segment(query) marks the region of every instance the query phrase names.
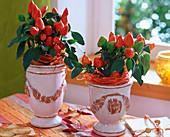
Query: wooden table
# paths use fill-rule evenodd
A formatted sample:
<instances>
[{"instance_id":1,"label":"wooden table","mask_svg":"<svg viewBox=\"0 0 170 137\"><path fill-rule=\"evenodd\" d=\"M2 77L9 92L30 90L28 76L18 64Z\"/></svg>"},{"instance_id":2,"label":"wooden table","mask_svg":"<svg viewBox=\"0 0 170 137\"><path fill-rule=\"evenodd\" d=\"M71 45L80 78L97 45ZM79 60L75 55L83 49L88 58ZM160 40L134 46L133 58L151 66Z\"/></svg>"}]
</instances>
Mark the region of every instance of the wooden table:
<instances>
[{"instance_id":1,"label":"wooden table","mask_svg":"<svg viewBox=\"0 0 170 137\"><path fill-rule=\"evenodd\" d=\"M29 102L28 97L24 94L14 94L14 95L4 98L0 100L0 123L10 124L11 123L19 124L28 126L32 127L36 131L37 135L37 136L58 137L84 137L86 136L99 137L99 136L93 133L92 130L94 124L98 121L94 116L95 115L81 115L75 112L73 113L68 113L68 108L70 107L74 110L80 109L86 112L90 112L91 113L85 106L74 105L74 104L63 103L61 110L59 113L59 117L60 116L63 118L69 115L75 115L73 116L77 119L71 119L76 123L78 119L81 122L82 126L81 130L84 132L71 133L63 132L62 130L66 128L68 128L64 122L63 120L62 124L58 127L47 129L42 129L36 128L34 127L30 124L30 120L34 115L29 104ZM132 137L132 136L129 130L127 128L126 130L126 134L125 134L120 137ZM129 116L125 116L123 122L122 120L123 123L125 119L133 119L134 117Z\"/></svg>"}]
</instances>

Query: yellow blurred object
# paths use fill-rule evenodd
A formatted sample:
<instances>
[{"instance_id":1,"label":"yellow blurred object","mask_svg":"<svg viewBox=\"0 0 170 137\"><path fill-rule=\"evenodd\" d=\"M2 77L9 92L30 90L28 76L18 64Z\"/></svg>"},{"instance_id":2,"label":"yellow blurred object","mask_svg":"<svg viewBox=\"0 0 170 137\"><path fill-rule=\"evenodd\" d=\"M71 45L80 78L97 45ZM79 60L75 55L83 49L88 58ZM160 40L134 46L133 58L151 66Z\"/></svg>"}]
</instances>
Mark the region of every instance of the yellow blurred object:
<instances>
[{"instance_id":1,"label":"yellow blurred object","mask_svg":"<svg viewBox=\"0 0 170 137\"><path fill-rule=\"evenodd\" d=\"M162 79L162 83L169 84L170 84L170 50L163 50L165 51L161 51L159 52L155 61L155 69L159 77Z\"/></svg>"}]
</instances>

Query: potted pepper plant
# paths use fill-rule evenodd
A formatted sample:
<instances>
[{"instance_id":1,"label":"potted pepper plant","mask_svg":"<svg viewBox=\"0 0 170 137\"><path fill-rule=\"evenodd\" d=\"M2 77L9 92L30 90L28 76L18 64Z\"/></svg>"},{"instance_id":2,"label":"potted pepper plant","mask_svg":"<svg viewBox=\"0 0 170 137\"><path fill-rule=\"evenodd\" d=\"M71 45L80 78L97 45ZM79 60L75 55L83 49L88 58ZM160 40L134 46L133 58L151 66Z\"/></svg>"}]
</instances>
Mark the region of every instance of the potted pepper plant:
<instances>
[{"instance_id":1,"label":"potted pepper plant","mask_svg":"<svg viewBox=\"0 0 170 137\"><path fill-rule=\"evenodd\" d=\"M95 53L95 57L93 63L89 57L85 53L82 58L81 65L80 64L75 67L70 64L66 64L70 67L74 67L71 75L72 78L79 77L77 76L83 75L85 80L89 86L90 92L90 103L91 109L94 114L98 119L100 121L93 126L93 131L97 134L103 136L119 136L125 132L125 127L120 121L128 110L130 105L130 90L133 82L130 78L131 76L135 78L140 85L142 86L143 83L142 76L146 75L150 67L149 60L150 62L150 50L154 48L156 44L146 44L144 38L140 33L137 37L135 41L131 32L129 32L124 38L120 35L115 36L111 31L108 41L105 37L101 36L97 44L100 49Z\"/></svg>"},{"instance_id":2,"label":"potted pepper plant","mask_svg":"<svg viewBox=\"0 0 170 137\"><path fill-rule=\"evenodd\" d=\"M22 23L17 30L17 37L12 40L7 47L10 47L16 43L19 43L17 50L17 59L21 57L23 60L23 66L26 71L26 75L25 92L29 97L29 101L32 109L35 115L31 120L31 124L37 127L46 128L56 126L61 123L61 118L57 115L63 101L64 92L66 89L66 80L65 82L66 68L67 68L65 64L68 64L68 62L77 62L78 60L77 56L75 55L76 49L74 44L77 43L84 45L84 41L82 36L77 32L71 31L71 26L68 22L68 9L66 8L61 15L58 13L56 8L52 8L52 12L47 12L48 6L44 6L40 10L35 3L31 0L28 7L28 12L27 16L21 15L18 16L19 21ZM68 38L66 34L71 33L72 38Z\"/></svg>"}]
</instances>

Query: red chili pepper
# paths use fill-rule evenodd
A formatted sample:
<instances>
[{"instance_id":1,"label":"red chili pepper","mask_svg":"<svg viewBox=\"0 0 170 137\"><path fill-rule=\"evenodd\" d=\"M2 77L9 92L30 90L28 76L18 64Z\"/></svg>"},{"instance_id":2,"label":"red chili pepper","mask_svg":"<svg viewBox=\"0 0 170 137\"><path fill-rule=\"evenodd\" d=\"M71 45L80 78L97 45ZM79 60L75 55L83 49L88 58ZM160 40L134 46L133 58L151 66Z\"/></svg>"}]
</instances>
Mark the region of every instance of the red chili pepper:
<instances>
[{"instance_id":1,"label":"red chili pepper","mask_svg":"<svg viewBox=\"0 0 170 137\"><path fill-rule=\"evenodd\" d=\"M74 124L73 123L70 119L64 119L62 120L70 124Z\"/></svg>"},{"instance_id":2,"label":"red chili pepper","mask_svg":"<svg viewBox=\"0 0 170 137\"><path fill-rule=\"evenodd\" d=\"M44 15L48 8L48 6L45 6L41 8L42 17Z\"/></svg>"},{"instance_id":3,"label":"red chili pepper","mask_svg":"<svg viewBox=\"0 0 170 137\"><path fill-rule=\"evenodd\" d=\"M54 29L56 29L57 34L59 30L60 32L61 28L62 30L64 26L62 22L63 21L58 21L60 22L55 22L53 26Z\"/></svg>"},{"instance_id":4,"label":"red chili pepper","mask_svg":"<svg viewBox=\"0 0 170 137\"><path fill-rule=\"evenodd\" d=\"M38 10L38 8L36 4L33 4L32 7L32 17L36 22L37 17L36 19L36 14Z\"/></svg>"},{"instance_id":5,"label":"red chili pepper","mask_svg":"<svg viewBox=\"0 0 170 137\"><path fill-rule=\"evenodd\" d=\"M40 18L42 18L42 14L40 9L38 9L35 15L35 19Z\"/></svg>"},{"instance_id":6,"label":"red chili pepper","mask_svg":"<svg viewBox=\"0 0 170 137\"><path fill-rule=\"evenodd\" d=\"M124 45L127 47L133 47L134 43L133 37L131 32L130 32L125 36L124 41Z\"/></svg>"},{"instance_id":7,"label":"red chili pepper","mask_svg":"<svg viewBox=\"0 0 170 137\"><path fill-rule=\"evenodd\" d=\"M67 16L63 16L65 17L61 17L62 21L65 27L66 26L68 25L68 21Z\"/></svg>"},{"instance_id":8,"label":"red chili pepper","mask_svg":"<svg viewBox=\"0 0 170 137\"><path fill-rule=\"evenodd\" d=\"M52 11L52 13L58 13L56 8L53 8Z\"/></svg>"},{"instance_id":9,"label":"red chili pepper","mask_svg":"<svg viewBox=\"0 0 170 137\"><path fill-rule=\"evenodd\" d=\"M30 32L33 36L38 34L39 30L39 28L35 27L31 27Z\"/></svg>"},{"instance_id":10,"label":"red chili pepper","mask_svg":"<svg viewBox=\"0 0 170 137\"><path fill-rule=\"evenodd\" d=\"M63 132L79 132L77 129L73 128L66 128L68 129L63 129Z\"/></svg>"},{"instance_id":11,"label":"red chili pepper","mask_svg":"<svg viewBox=\"0 0 170 137\"><path fill-rule=\"evenodd\" d=\"M31 0L28 7L28 13L31 14L32 12L32 5L34 5L34 2Z\"/></svg>"},{"instance_id":12,"label":"red chili pepper","mask_svg":"<svg viewBox=\"0 0 170 137\"><path fill-rule=\"evenodd\" d=\"M77 113L84 115L91 115L91 113L86 112L78 110L77 109Z\"/></svg>"},{"instance_id":13,"label":"red chili pepper","mask_svg":"<svg viewBox=\"0 0 170 137\"><path fill-rule=\"evenodd\" d=\"M60 31L61 36L66 36L68 32L68 26L64 26L66 27L63 27Z\"/></svg>"},{"instance_id":14,"label":"red chili pepper","mask_svg":"<svg viewBox=\"0 0 170 137\"><path fill-rule=\"evenodd\" d=\"M123 47L124 43L122 36L122 35L118 36L117 36L115 44L116 47Z\"/></svg>"},{"instance_id":15,"label":"red chili pepper","mask_svg":"<svg viewBox=\"0 0 170 137\"><path fill-rule=\"evenodd\" d=\"M109 43L116 40L116 36L112 33L114 32L110 32L109 37L108 43Z\"/></svg>"},{"instance_id":16,"label":"red chili pepper","mask_svg":"<svg viewBox=\"0 0 170 137\"><path fill-rule=\"evenodd\" d=\"M67 16L68 16L68 9L66 7L65 10L64 10L62 15L61 18Z\"/></svg>"},{"instance_id":17,"label":"red chili pepper","mask_svg":"<svg viewBox=\"0 0 170 137\"><path fill-rule=\"evenodd\" d=\"M139 33L136 39L136 41L140 42L143 41L145 46L145 38L140 34Z\"/></svg>"},{"instance_id":18,"label":"red chili pepper","mask_svg":"<svg viewBox=\"0 0 170 137\"><path fill-rule=\"evenodd\" d=\"M36 21L36 22L35 26L39 28L40 30L44 30L45 28L45 26L43 20L40 18L39 17Z\"/></svg>"}]
</instances>

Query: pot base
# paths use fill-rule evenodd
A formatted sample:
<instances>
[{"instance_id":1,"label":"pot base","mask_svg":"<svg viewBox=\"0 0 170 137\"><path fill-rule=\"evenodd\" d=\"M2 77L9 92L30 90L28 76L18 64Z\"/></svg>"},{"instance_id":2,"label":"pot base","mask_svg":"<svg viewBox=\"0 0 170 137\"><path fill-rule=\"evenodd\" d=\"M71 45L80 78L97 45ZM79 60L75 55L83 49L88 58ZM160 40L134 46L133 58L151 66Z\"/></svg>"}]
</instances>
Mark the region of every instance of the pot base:
<instances>
[{"instance_id":1,"label":"pot base","mask_svg":"<svg viewBox=\"0 0 170 137\"><path fill-rule=\"evenodd\" d=\"M38 117L36 116L32 118L30 124L31 122L31 126L32 125L39 128L49 128L59 126L62 122L62 118L58 116L50 117Z\"/></svg>"},{"instance_id":2,"label":"pot base","mask_svg":"<svg viewBox=\"0 0 170 137\"><path fill-rule=\"evenodd\" d=\"M119 136L125 133L125 129L126 129L124 125L119 122L111 125L107 125L100 122L96 123L93 127L93 132L101 136Z\"/></svg>"}]
</instances>

